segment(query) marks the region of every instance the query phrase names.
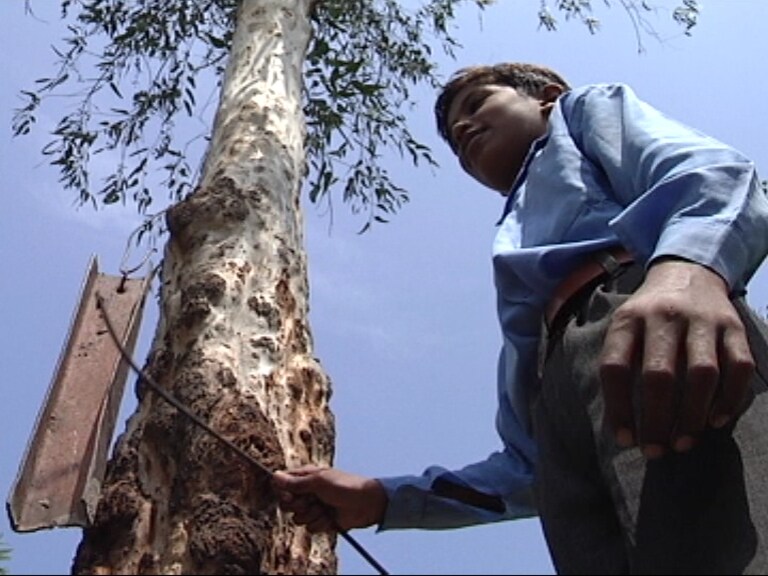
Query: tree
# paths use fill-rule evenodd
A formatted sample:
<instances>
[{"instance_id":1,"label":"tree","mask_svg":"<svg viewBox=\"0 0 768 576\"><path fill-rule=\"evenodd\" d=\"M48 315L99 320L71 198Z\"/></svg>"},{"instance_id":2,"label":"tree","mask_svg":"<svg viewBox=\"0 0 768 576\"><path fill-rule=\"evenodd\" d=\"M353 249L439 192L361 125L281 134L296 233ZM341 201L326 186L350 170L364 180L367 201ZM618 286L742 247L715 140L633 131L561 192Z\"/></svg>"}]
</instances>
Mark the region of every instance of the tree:
<instances>
[{"instance_id":1,"label":"tree","mask_svg":"<svg viewBox=\"0 0 768 576\"><path fill-rule=\"evenodd\" d=\"M309 461L331 462L334 429L327 404L330 391L327 378L312 355L306 316L307 285L297 206L303 163L301 122L282 120L301 118L301 62L310 36L309 1L260 2L254 1L240 4L212 139L198 188L166 213L169 237L162 268L161 318L146 368L148 374L238 446L251 453L270 470ZM76 573L98 573L104 569L118 573L333 573L335 567L330 536L311 536L289 524L275 511L265 474L246 465L154 395L146 395L116 449L93 526L86 529L73 567Z\"/></svg>"},{"instance_id":2,"label":"tree","mask_svg":"<svg viewBox=\"0 0 768 576\"><path fill-rule=\"evenodd\" d=\"M308 0L261 0L206 2L144 2L135 10L118 1L93 1L80 3L80 22L106 31L112 41L87 96L104 86L123 101L122 80L136 54L167 61L152 77L150 88L133 93L130 110L114 107L99 129L91 130L92 100L87 98L55 130L56 141L45 150L62 170L62 177L86 202L100 197L108 205L131 195L142 211L152 204L152 159L162 159L175 204L165 212L168 234L162 269L160 319L145 371L208 422L270 469L306 462L330 463L333 455L333 419L327 405L331 384L313 355L306 313L307 287L298 199L305 171L304 145L309 150L313 198L325 197L335 185L355 207L369 211L366 225L397 209L407 197L375 164L377 143L388 139L417 162L431 157L413 138L397 138L402 115L381 99L395 86L393 105L407 100L407 87L388 77L396 63L407 81L429 80L434 72L416 26L400 40L392 32L405 16L397 2L329 1L315 6ZM114 450L94 525L86 530L73 567L75 573L333 573L336 569L332 536L311 537L282 518L273 505L264 473L243 463L140 384L140 404ZM185 152L172 146L169 131L176 110L192 114L196 101L192 47L186 57L177 55L180 42L191 34L208 42L203 61L216 68L232 46L211 138L199 180L192 186L183 182L192 173ZM93 197L86 162L94 144L120 154L119 168ZM85 52L86 35L75 29L69 52L62 52L62 73L42 83L44 92L65 84L75 57ZM419 16L429 16L437 33L444 33L455 2L431 1ZM369 68L362 50L373 33L384 30L380 53L392 57ZM30 107L18 117L17 132L28 131L40 94L28 92ZM141 131L159 117L159 138L150 146L141 145ZM341 180L337 167L361 149L363 154ZM322 35L310 38L310 14ZM306 110L309 132L305 135L301 109ZM354 21L366 34L349 34ZM136 70L148 69L140 59Z\"/></svg>"}]
</instances>

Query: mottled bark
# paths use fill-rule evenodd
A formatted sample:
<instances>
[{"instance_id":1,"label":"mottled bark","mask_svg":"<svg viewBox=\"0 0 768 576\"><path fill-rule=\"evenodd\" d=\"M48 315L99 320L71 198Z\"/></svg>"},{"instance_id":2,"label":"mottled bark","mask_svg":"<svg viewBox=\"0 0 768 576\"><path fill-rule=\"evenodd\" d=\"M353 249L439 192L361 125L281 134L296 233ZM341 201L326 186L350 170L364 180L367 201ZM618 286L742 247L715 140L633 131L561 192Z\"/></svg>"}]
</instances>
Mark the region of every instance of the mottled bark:
<instances>
[{"instance_id":1,"label":"mottled bark","mask_svg":"<svg viewBox=\"0 0 768 576\"><path fill-rule=\"evenodd\" d=\"M246 0L241 7L213 135L201 181L193 194L167 212L169 239L163 261L160 318L146 366L147 373L229 440L246 450L270 470L311 462L331 464L335 427L328 406L331 385L313 354L308 319L308 288L298 194L304 173L304 123L301 111L301 68L310 33L308 15L310 0ZM199 428L146 387L139 386L140 401L111 457L95 524L86 529L73 566L73 574L335 574L337 563L331 536L313 536L293 525L277 511L267 476Z\"/></svg>"}]
</instances>

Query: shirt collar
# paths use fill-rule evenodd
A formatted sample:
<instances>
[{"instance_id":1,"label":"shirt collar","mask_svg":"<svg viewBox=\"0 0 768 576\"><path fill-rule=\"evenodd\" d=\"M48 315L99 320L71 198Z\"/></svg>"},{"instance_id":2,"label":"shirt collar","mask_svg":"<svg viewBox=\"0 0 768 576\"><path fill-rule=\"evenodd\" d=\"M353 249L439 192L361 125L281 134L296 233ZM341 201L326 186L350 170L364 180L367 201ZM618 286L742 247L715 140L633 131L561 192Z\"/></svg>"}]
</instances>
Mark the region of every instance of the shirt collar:
<instances>
[{"instance_id":1,"label":"shirt collar","mask_svg":"<svg viewBox=\"0 0 768 576\"><path fill-rule=\"evenodd\" d=\"M517 175L513 184L510 189L506 199L502 214L496 224L497 226L501 224L506 216L511 210L517 192L525 180L531 163L538 152L547 142L549 138L549 130L548 132L533 142Z\"/></svg>"}]
</instances>

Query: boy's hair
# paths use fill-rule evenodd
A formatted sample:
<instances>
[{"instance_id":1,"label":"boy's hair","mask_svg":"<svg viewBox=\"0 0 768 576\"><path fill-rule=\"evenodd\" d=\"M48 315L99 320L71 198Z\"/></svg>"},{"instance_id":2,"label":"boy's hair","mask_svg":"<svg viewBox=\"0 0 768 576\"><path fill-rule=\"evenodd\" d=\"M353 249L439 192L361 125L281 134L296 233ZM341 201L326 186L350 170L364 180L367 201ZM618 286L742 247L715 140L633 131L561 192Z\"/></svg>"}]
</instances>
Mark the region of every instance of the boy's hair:
<instances>
[{"instance_id":1,"label":"boy's hair","mask_svg":"<svg viewBox=\"0 0 768 576\"><path fill-rule=\"evenodd\" d=\"M457 94L465 87L469 85L495 84L509 86L532 97L538 97L545 86L552 83L560 84L564 89L569 89L568 82L556 72L546 67L533 64L513 62L492 65L470 66L462 68L453 73L438 95L434 109L438 133L454 149L454 144L451 138L447 117L452 103Z\"/></svg>"}]
</instances>

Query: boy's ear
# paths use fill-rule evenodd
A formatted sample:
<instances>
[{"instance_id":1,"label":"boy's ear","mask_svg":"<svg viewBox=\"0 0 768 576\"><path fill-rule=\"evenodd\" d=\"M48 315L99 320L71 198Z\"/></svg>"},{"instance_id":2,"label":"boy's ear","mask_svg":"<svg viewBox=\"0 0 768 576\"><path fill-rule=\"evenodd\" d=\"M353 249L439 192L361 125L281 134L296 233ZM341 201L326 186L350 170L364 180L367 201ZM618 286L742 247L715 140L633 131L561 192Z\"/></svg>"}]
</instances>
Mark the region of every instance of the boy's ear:
<instances>
[{"instance_id":1,"label":"boy's ear","mask_svg":"<svg viewBox=\"0 0 768 576\"><path fill-rule=\"evenodd\" d=\"M566 90L562 85L555 83L549 83L543 87L540 99L543 104L547 104L552 103Z\"/></svg>"},{"instance_id":2,"label":"boy's ear","mask_svg":"<svg viewBox=\"0 0 768 576\"><path fill-rule=\"evenodd\" d=\"M556 83L550 83L543 87L539 100L541 112L545 118L548 118L553 108L558 97L565 92L565 88L561 85Z\"/></svg>"}]
</instances>

